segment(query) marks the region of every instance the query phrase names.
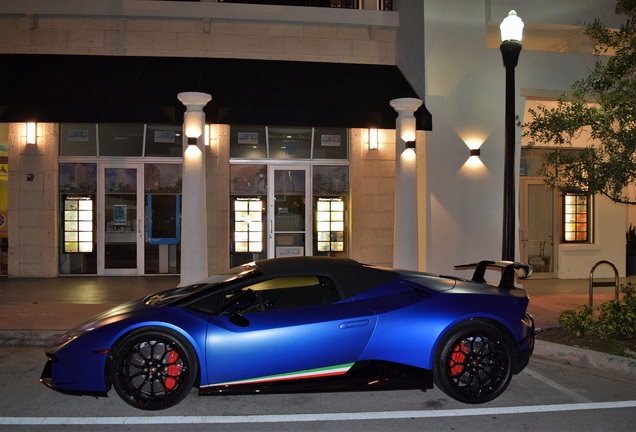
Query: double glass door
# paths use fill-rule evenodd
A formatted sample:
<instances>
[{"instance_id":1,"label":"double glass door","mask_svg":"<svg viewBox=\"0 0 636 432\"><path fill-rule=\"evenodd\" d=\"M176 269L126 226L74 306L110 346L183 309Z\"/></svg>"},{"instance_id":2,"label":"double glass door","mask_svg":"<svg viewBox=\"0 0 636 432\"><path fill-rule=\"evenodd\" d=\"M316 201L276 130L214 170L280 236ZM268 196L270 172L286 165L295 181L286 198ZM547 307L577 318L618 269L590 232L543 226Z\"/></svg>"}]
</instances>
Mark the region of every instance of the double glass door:
<instances>
[{"instance_id":1,"label":"double glass door","mask_svg":"<svg viewBox=\"0 0 636 432\"><path fill-rule=\"evenodd\" d=\"M143 164L100 164L100 190L103 194L99 210L97 214L98 240L98 274L107 275L138 275L143 274L144 232L144 204L143 181Z\"/></svg>"},{"instance_id":2,"label":"double glass door","mask_svg":"<svg viewBox=\"0 0 636 432\"><path fill-rule=\"evenodd\" d=\"M310 195L310 171L308 166L275 166L269 166L269 177L274 183L273 188L269 188L268 202L269 206L269 257L309 256L313 254L311 236L311 200L307 199Z\"/></svg>"}]
</instances>

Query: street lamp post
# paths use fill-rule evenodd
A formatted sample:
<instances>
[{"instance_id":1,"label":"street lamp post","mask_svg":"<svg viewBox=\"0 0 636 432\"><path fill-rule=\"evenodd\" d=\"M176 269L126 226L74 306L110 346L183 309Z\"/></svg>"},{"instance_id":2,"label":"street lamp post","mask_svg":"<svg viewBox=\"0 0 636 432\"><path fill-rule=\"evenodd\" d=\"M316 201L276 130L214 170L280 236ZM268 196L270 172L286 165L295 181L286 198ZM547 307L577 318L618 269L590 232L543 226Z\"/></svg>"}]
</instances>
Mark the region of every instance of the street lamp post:
<instances>
[{"instance_id":1,"label":"street lamp post","mask_svg":"<svg viewBox=\"0 0 636 432\"><path fill-rule=\"evenodd\" d=\"M502 42L500 46L506 73L505 118L504 192L503 217L502 260L514 261L515 255L515 232L516 228L515 195L515 145L515 70L522 47L521 41L524 24L513 9L500 25Z\"/></svg>"}]
</instances>

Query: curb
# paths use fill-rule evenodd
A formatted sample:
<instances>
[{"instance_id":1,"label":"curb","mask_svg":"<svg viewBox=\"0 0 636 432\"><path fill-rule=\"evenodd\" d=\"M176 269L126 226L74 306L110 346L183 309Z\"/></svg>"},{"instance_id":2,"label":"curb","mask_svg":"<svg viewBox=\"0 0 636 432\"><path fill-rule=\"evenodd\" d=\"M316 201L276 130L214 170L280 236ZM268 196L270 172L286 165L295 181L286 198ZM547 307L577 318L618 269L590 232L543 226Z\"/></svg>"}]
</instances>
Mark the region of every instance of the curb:
<instances>
[{"instance_id":1,"label":"curb","mask_svg":"<svg viewBox=\"0 0 636 432\"><path fill-rule=\"evenodd\" d=\"M34 346L45 347L52 344L57 338L64 334L64 331L50 331L8 330L0 331L0 346Z\"/></svg>"},{"instance_id":2,"label":"curb","mask_svg":"<svg viewBox=\"0 0 636 432\"><path fill-rule=\"evenodd\" d=\"M533 356L559 361L565 363L608 372L616 372L632 378L636 378L636 359L602 353L582 348L572 347L542 340L536 340Z\"/></svg>"}]
</instances>

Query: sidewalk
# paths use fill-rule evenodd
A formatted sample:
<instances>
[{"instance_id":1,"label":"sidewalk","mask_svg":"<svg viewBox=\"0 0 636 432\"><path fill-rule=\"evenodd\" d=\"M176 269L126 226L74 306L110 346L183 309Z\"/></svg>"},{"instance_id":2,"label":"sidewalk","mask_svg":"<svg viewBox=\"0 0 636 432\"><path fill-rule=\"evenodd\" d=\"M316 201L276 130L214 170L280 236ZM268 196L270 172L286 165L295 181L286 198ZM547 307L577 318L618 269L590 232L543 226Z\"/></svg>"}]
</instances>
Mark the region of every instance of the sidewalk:
<instances>
[{"instance_id":1,"label":"sidewalk","mask_svg":"<svg viewBox=\"0 0 636 432\"><path fill-rule=\"evenodd\" d=\"M0 278L0 345L24 344L45 346L65 331L99 313L126 301L137 299L158 291L178 286L179 276L157 276L153 277L70 277L46 278ZM561 311L589 303L589 280L531 279L524 281L523 285L530 296L529 312L533 315L538 329L558 326L558 316ZM575 362L587 367L609 368L636 378L636 361L597 353L587 350L567 347L538 340L534 354L568 362ZM594 287L593 305L598 305L614 298L614 287ZM630 281L636 282L636 277L621 278L621 284Z\"/></svg>"}]
</instances>

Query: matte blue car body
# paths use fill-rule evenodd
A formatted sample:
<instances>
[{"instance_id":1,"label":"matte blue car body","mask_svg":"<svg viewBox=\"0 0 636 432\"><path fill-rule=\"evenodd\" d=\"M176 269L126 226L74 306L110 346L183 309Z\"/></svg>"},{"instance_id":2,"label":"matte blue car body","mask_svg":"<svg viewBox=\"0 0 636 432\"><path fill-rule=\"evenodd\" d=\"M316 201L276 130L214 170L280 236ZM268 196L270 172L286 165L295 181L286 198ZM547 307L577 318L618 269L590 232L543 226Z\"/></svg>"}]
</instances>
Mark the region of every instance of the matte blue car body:
<instances>
[{"instance_id":1,"label":"matte blue car body","mask_svg":"<svg viewBox=\"0 0 636 432\"><path fill-rule=\"evenodd\" d=\"M230 316L206 314L178 306L150 306L141 301L130 302L105 312L68 332L66 336L47 349L47 353L53 360L48 363L51 387L62 392L104 395L110 390L109 368L110 354L119 340L135 329L150 327L167 328L180 334L192 347L197 357L200 381L196 384L201 388L220 388L262 377L277 376L292 372L341 366L346 369L359 362L386 362L433 370L436 349L446 332L457 324L473 319L488 320L516 341L514 356L533 349L533 323L525 322L528 299L525 291L488 285L467 280L406 272L393 280L334 303L293 309L285 309L243 314L249 325L243 326L232 320Z\"/></svg>"},{"instance_id":2,"label":"matte blue car body","mask_svg":"<svg viewBox=\"0 0 636 432\"><path fill-rule=\"evenodd\" d=\"M67 340L64 336L47 349L47 354L56 358L51 364L56 390L70 393L77 392L89 394L100 394L109 391L109 383L106 376L107 355L114 343L124 335L137 328L156 326L172 329L185 337L192 345L200 359L205 359L205 342L207 319L205 315L175 307L165 308L154 308L146 305L137 300L117 307L98 315L89 321L69 331L69 334L81 333L75 339Z\"/></svg>"}]
</instances>

